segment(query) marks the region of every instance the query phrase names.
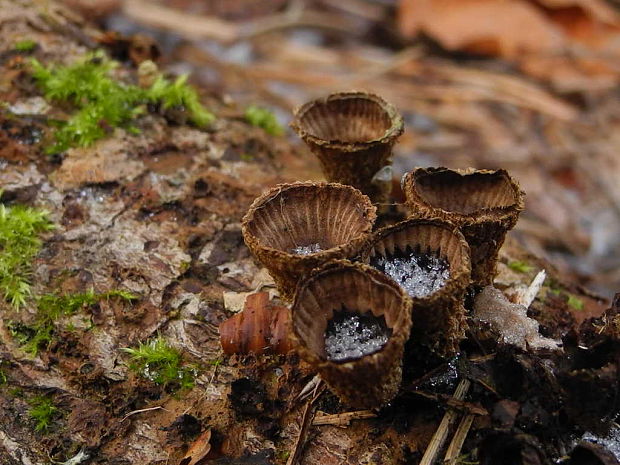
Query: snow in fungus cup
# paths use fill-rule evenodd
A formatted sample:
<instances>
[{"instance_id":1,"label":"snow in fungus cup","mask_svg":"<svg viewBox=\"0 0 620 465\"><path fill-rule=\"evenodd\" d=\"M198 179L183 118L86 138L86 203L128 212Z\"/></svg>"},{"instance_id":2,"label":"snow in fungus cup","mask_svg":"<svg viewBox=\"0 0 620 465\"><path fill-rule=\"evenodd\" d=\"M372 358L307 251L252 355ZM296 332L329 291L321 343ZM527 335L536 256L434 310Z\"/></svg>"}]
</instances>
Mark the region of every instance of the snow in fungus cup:
<instances>
[{"instance_id":1,"label":"snow in fungus cup","mask_svg":"<svg viewBox=\"0 0 620 465\"><path fill-rule=\"evenodd\" d=\"M273 187L254 201L242 221L242 231L245 243L256 258L266 267L273 278L283 299L291 301L298 281L312 270L331 260L356 257L369 238L376 218L376 210L369 198L353 187L336 183L314 182L297 182Z\"/></svg>"},{"instance_id":2,"label":"snow in fungus cup","mask_svg":"<svg viewBox=\"0 0 620 465\"><path fill-rule=\"evenodd\" d=\"M417 168L403 176L402 185L406 198L406 204L412 217L439 217L447 220L459 227L470 247L471 259L471 275L472 283L479 286L491 285L496 274L497 258L507 232L515 226L520 213L524 208L524 193L505 170L477 170L473 169L456 170L441 168Z\"/></svg>"},{"instance_id":3,"label":"snow in fungus cup","mask_svg":"<svg viewBox=\"0 0 620 465\"><path fill-rule=\"evenodd\" d=\"M466 315L463 303L465 294L470 282L470 267L469 247L465 239L454 224L439 218L432 219L410 219L379 230L373 236L371 240L361 253L362 260L395 281L413 299L413 327L411 337L415 344L423 344L440 356L447 357L454 355L458 352L460 341L465 337L466 323Z\"/></svg>"},{"instance_id":4,"label":"snow in fungus cup","mask_svg":"<svg viewBox=\"0 0 620 465\"><path fill-rule=\"evenodd\" d=\"M395 282L376 270L361 263L353 263L346 260L336 260L316 270L306 279L299 283L291 311L292 319L291 330L296 349L302 358L314 368L343 403L353 408L379 408L393 399L398 392L402 377L402 360L405 342L408 340L411 326L411 299Z\"/></svg>"},{"instance_id":5,"label":"snow in fungus cup","mask_svg":"<svg viewBox=\"0 0 620 465\"><path fill-rule=\"evenodd\" d=\"M393 106L378 96L367 92L352 91L336 93L308 102L296 109L291 126L319 159L327 180L354 186L367 195L375 202L383 202L388 200L392 184L391 158L393 145L403 132L404 125L402 117Z\"/></svg>"}]
</instances>

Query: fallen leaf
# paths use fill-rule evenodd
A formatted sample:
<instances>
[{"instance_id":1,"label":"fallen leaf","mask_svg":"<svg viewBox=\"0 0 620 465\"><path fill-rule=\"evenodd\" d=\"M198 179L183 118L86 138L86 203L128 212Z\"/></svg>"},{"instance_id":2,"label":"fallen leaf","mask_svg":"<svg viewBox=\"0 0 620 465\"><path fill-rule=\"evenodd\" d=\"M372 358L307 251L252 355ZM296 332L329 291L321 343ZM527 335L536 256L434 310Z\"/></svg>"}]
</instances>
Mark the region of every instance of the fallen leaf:
<instances>
[{"instance_id":1,"label":"fallen leaf","mask_svg":"<svg viewBox=\"0 0 620 465\"><path fill-rule=\"evenodd\" d=\"M618 64L620 57L620 14L601 0L400 0L398 23L401 34L409 39L423 32L448 49L500 57L512 60L527 74L549 82L559 91L592 90L607 89L616 85L620 77ZM523 33L525 24L528 32Z\"/></svg>"},{"instance_id":2,"label":"fallen leaf","mask_svg":"<svg viewBox=\"0 0 620 465\"><path fill-rule=\"evenodd\" d=\"M208 429L202 433L191 446L186 454L179 463L179 465L195 465L206 457L211 449L210 441L211 437L211 431L212 430Z\"/></svg>"},{"instance_id":3,"label":"fallen leaf","mask_svg":"<svg viewBox=\"0 0 620 465\"><path fill-rule=\"evenodd\" d=\"M399 10L398 23L401 34L407 37L413 37L423 31L450 50L464 50L477 53L515 58L524 53L556 53L565 48L566 44L561 30L546 18L544 12L528 2L517 0L498 1L494 0L401 0ZM527 25L527 34L524 33L524 25Z\"/></svg>"},{"instance_id":4,"label":"fallen leaf","mask_svg":"<svg viewBox=\"0 0 620 465\"><path fill-rule=\"evenodd\" d=\"M579 8L594 19L609 24L616 24L620 19L620 14L617 12L606 2L602 0L537 0L537 2L548 8L555 9Z\"/></svg>"},{"instance_id":5,"label":"fallen leaf","mask_svg":"<svg viewBox=\"0 0 620 465\"><path fill-rule=\"evenodd\" d=\"M225 354L245 354L250 353L261 354L268 351L284 354L291 350L292 344L289 335L289 310L285 307L270 304L270 296L268 292L260 292L247 295L244 304L244 310L221 323L219 328L221 344Z\"/></svg>"}]
</instances>

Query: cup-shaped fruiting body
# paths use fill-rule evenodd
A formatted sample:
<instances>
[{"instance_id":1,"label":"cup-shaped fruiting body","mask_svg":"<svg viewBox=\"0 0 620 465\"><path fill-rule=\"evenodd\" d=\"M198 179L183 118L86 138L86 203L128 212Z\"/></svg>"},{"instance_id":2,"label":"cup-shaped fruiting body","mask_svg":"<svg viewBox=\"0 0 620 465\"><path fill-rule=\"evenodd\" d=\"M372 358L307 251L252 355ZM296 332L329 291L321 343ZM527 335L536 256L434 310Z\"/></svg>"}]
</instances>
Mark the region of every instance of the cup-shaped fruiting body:
<instances>
[{"instance_id":1,"label":"cup-shaped fruiting body","mask_svg":"<svg viewBox=\"0 0 620 465\"><path fill-rule=\"evenodd\" d=\"M391 161L392 147L403 131L403 120L394 107L376 95L364 92L351 91L334 93L326 97L308 102L297 109L291 126L319 159L327 180L354 186L370 197L374 201L386 200L391 190Z\"/></svg>"},{"instance_id":2,"label":"cup-shaped fruiting body","mask_svg":"<svg viewBox=\"0 0 620 465\"><path fill-rule=\"evenodd\" d=\"M419 168L405 174L402 184L410 214L415 217L439 217L450 221L459 227L470 247L472 274L472 282L482 286L492 283L496 273L496 264L499 251L504 242L506 233L514 227L524 206L524 194L516 183L505 170L455 170L444 168Z\"/></svg>"},{"instance_id":3,"label":"cup-shaped fruiting body","mask_svg":"<svg viewBox=\"0 0 620 465\"><path fill-rule=\"evenodd\" d=\"M266 267L273 278L283 299L291 301L298 281L312 270L331 260L355 257L369 237L376 217L376 209L367 197L354 187L333 183L296 182L291 184L279 184L255 200L242 221L242 230L245 243L257 259Z\"/></svg>"},{"instance_id":4,"label":"cup-shaped fruiting body","mask_svg":"<svg viewBox=\"0 0 620 465\"><path fill-rule=\"evenodd\" d=\"M409 336L411 325L411 299L395 282L376 270L363 264L339 260L330 263L315 272L298 286L292 309L292 330L298 352L320 375L330 388L344 403L357 408L375 408L384 405L396 396L402 377L402 360L404 345Z\"/></svg>"},{"instance_id":5,"label":"cup-shaped fruiting body","mask_svg":"<svg viewBox=\"0 0 620 465\"><path fill-rule=\"evenodd\" d=\"M438 218L433 219L410 219L382 229L376 232L371 241L362 252L362 259L398 283L413 300L413 313L412 318L415 323L411 335L413 342L425 345L441 356L450 356L456 354L460 341L464 338L466 326L465 310L463 306L464 295L470 282L470 270L469 247L463 236L454 224Z\"/></svg>"}]
</instances>

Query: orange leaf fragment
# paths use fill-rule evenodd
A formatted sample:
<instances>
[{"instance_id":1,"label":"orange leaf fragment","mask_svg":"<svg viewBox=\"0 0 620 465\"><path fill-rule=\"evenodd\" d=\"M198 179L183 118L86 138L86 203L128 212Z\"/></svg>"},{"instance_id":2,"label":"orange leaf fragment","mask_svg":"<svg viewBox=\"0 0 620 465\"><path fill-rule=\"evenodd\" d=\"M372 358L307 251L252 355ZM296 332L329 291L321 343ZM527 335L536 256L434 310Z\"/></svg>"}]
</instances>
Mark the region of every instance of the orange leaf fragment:
<instances>
[{"instance_id":1,"label":"orange leaf fragment","mask_svg":"<svg viewBox=\"0 0 620 465\"><path fill-rule=\"evenodd\" d=\"M202 460L207 456L211 449L210 441L211 437L211 430L207 429L197 438L191 446L186 454L179 463L179 465L195 465Z\"/></svg>"},{"instance_id":2,"label":"orange leaf fragment","mask_svg":"<svg viewBox=\"0 0 620 465\"><path fill-rule=\"evenodd\" d=\"M539 52L552 53L562 50L565 45L565 40L560 29L547 19L542 11L528 2L520 0L401 0L398 17L399 28L402 35L412 37L421 32L428 34L449 50L465 50L478 53L514 58L523 53Z\"/></svg>"},{"instance_id":3,"label":"orange leaf fragment","mask_svg":"<svg viewBox=\"0 0 620 465\"><path fill-rule=\"evenodd\" d=\"M253 294L250 294L246 299L243 311L233 316L221 324L219 328L221 344L225 354L246 354L250 353L261 354L269 351L282 354L286 353L292 349L292 344L289 335L289 310L285 307L271 305L269 301L269 295L266 291Z\"/></svg>"}]
</instances>

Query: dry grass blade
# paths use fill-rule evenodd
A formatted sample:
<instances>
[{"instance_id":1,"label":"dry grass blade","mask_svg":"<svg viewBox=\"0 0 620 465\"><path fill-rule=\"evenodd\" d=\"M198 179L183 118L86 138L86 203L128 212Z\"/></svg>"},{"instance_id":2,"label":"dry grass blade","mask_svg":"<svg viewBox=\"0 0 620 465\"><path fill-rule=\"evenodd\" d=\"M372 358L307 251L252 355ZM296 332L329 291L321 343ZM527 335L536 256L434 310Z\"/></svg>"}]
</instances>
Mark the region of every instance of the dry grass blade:
<instances>
[{"instance_id":1,"label":"dry grass blade","mask_svg":"<svg viewBox=\"0 0 620 465\"><path fill-rule=\"evenodd\" d=\"M325 388L325 385L319 381L319 384L317 384L313 392L314 393L312 397L305 405L303 410L300 430L293 447L292 451L285 465L294 465L298 462L302 452L306 437L308 433L308 429L312 426L312 422L314 417L313 408L315 402L320 396Z\"/></svg>"},{"instance_id":2,"label":"dry grass blade","mask_svg":"<svg viewBox=\"0 0 620 465\"><path fill-rule=\"evenodd\" d=\"M375 418L377 415L373 412L369 410L361 410L359 411L354 411L331 415L320 412L316 415L312 423L313 426L326 425L330 425L344 427L350 425L351 421L371 418Z\"/></svg>"},{"instance_id":3,"label":"dry grass blade","mask_svg":"<svg viewBox=\"0 0 620 465\"><path fill-rule=\"evenodd\" d=\"M474 415L465 415L461 420L453 438L448 447L444 460L447 465L456 465L461 449L474 419Z\"/></svg>"},{"instance_id":4,"label":"dry grass blade","mask_svg":"<svg viewBox=\"0 0 620 465\"><path fill-rule=\"evenodd\" d=\"M432 465L436 457L446 440L448 435L450 426L455 422L458 417L458 413L453 410L447 410L438 428L432 438L419 465ZM468 391L471 383L466 379L462 379L457 387L453 396L455 399L462 400Z\"/></svg>"},{"instance_id":5,"label":"dry grass blade","mask_svg":"<svg viewBox=\"0 0 620 465\"><path fill-rule=\"evenodd\" d=\"M212 39L224 42L234 41L240 34L239 27L235 24L212 17L199 16L186 14L174 9L166 7L144 0L125 0L123 4L123 13L129 18L141 24L146 24L152 27L178 33L185 37L192 39Z\"/></svg>"},{"instance_id":6,"label":"dry grass blade","mask_svg":"<svg viewBox=\"0 0 620 465\"><path fill-rule=\"evenodd\" d=\"M212 39L225 43L230 43L242 40L247 40L257 36L278 30L300 27L310 27L351 33L355 30L353 22L317 11L303 10L276 14L239 24L223 20L216 17L195 15L181 12L173 8L163 6L144 0L126 0L123 4L123 12L126 16L139 23L173 32L189 39Z\"/></svg>"}]
</instances>

